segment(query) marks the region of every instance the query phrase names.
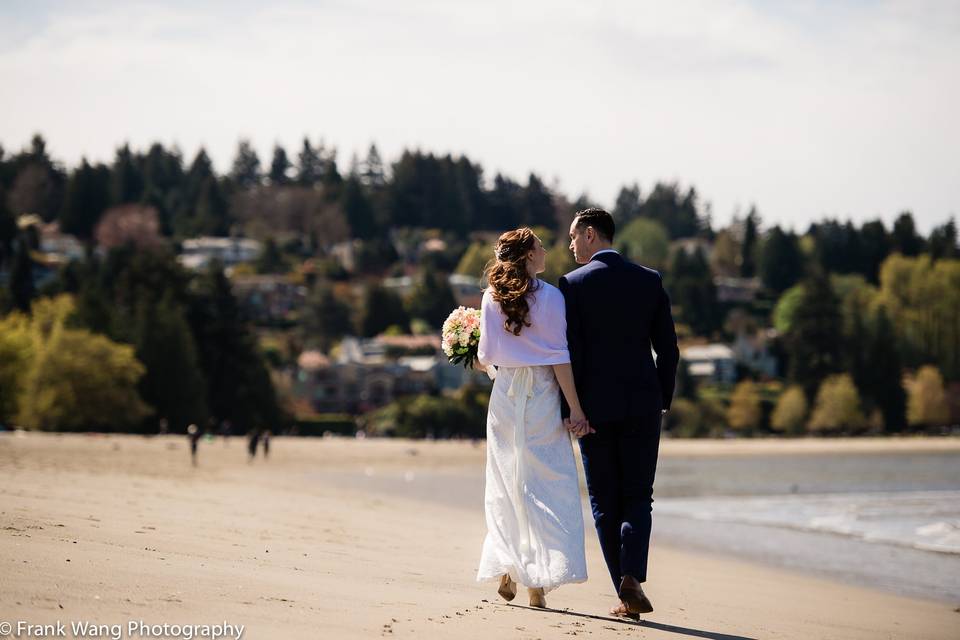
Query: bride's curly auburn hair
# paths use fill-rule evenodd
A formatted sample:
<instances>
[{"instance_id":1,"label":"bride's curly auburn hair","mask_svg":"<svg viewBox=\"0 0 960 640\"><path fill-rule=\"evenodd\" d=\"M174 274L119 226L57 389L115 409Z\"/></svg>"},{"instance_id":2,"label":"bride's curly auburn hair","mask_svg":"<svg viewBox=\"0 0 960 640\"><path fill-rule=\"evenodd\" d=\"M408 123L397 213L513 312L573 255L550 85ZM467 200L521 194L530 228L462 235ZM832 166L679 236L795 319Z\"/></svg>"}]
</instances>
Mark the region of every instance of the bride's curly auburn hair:
<instances>
[{"instance_id":1,"label":"bride's curly auburn hair","mask_svg":"<svg viewBox=\"0 0 960 640\"><path fill-rule=\"evenodd\" d=\"M537 279L530 276L527 270L527 253L535 248L536 237L531 229L525 227L501 234L495 248L495 260L488 265L485 276L491 289L492 297L500 306L506 318L504 325L505 330L518 336L524 326L531 326L528 317L530 308L528 298L537 287Z\"/></svg>"}]
</instances>

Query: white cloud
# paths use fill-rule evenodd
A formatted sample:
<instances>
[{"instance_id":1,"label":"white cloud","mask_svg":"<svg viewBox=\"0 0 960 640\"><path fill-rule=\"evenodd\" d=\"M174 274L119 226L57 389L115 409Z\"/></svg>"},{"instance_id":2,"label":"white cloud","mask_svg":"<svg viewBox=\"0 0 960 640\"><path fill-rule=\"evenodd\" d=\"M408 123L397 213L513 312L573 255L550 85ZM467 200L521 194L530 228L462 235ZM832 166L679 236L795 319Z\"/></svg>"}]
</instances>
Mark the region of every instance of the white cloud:
<instances>
[{"instance_id":1,"label":"white cloud","mask_svg":"<svg viewBox=\"0 0 960 640\"><path fill-rule=\"evenodd\" d=\"M959 210L960 164L954 160L960 139L959 55L960 11L950 2L753 3L742 0L679 0L675 2L439 2L422 0L400 3L365 1L276 5L236 5L201 8L119 4L107 10L58 10L30 23L41 25L0 54L0 77L6 98L0 111L0 139L8 149L25 143L36 129L44 132L55 154L74 164L82 154L106 160L123 139L142 147L154 140L179 143L188 156L205 144L221 170L228 167L239 136L248 136L266 157L275 140L295 149L304 133L340 147L342 163L375 140L390 158L406 147L467 154L492 172L500 170L519 178L534 170L573 195L583 190L610 204L620 184L637 180L647 190L657 179L680 179L713 203L716 220L726 221L736 205L757 204L766 220L801 227L824 214L891 219L901 208L912 208L925 230Z\"/></svg>"}]
</instances>

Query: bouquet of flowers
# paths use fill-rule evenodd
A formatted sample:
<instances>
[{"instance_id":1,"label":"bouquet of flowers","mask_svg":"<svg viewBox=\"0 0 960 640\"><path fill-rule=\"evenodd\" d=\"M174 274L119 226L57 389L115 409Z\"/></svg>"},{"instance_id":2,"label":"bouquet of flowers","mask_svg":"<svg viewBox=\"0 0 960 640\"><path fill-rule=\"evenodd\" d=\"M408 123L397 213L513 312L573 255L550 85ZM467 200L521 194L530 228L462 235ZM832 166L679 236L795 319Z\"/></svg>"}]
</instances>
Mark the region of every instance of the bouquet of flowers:
<instances>
[{"instance_id":1,"label":"bouquet of flowers","mask_svg":"<svg viewBox=\"0 0 960 640\"><path fill-rule=\"evenodd\" d=\"M472 368L477 356L480 334L480 322L481 312L476 309L460 306L449 315L442 327L442 348L451 364L462 364L466 368Z\"/></svg>"}]
</instances>

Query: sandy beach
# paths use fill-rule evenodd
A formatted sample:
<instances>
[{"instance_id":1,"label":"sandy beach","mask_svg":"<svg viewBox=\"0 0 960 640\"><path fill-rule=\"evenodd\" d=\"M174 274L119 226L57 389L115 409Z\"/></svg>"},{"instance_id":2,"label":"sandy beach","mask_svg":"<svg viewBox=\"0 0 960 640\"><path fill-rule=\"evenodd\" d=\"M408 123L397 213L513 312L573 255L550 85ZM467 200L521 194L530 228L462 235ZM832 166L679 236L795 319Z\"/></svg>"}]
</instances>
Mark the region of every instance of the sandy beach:
<instances>
[{"instance_id":1,"label":"sandy beach","mask_svg":"<svg viewBox=\"0 0 960 640\"><path fill-rule=\"evenodd\" d=\"M586 584L566 586L548 595L549 611L529 609L521 593L514 606L500 602L493 585L475 583L474 576L484 529L482 509L457 504L456 485L443 479L483 468L484 447L466 442L274 438L270 459L248 463L242 438L201 443L198 467L190 467L186 437L0 434L0 623L63 624L80 621L122 626L126 638L131 620L153 625L243 625L243 638L556 638L561 636L736 639L745 638L960 638L960 615L953 604L908 598L719 556L682 550L660 542L653 547L647 591L657 610L637 624L606 617L614 596L591 527L587 532L587 557L591 578ZM665 442L661 456L765 455L774 452L959 451L959 439ZM370 482L351 485L350 478L411 478L418 475L433 478L436 494L450 493L443 501L372 490Z\"/></svg>"}]
</instances>

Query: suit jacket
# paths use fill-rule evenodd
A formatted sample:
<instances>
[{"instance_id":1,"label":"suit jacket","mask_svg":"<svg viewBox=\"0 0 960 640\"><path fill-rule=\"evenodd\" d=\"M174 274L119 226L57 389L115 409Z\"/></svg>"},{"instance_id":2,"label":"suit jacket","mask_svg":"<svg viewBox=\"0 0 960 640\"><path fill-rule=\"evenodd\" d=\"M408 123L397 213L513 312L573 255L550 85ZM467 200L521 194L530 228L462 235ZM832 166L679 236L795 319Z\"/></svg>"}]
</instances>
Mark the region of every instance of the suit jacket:
<instances>
[{"instance_id":1,"label":"suit jacket","mask_svg":"<svg viewBox=\"0 0 960 640\"><path fill-rule=\"evenodd\" d=\"M669 409L674 391L679 352L669 299L658 272L629 262L617 253L607 252L594 256L590 262L560 278L559 287L565 299L568 344L578 396L588 420L595 424L649 416L652 410ZM656 364L650 348L656 352ZM564 416L569 411L564 402Z\"/></svg>"}]
</instances>

